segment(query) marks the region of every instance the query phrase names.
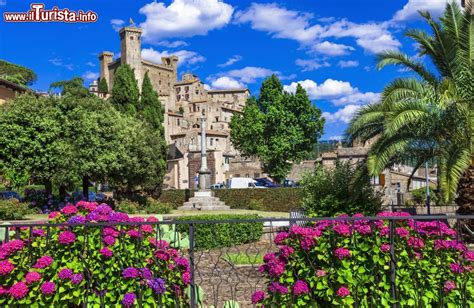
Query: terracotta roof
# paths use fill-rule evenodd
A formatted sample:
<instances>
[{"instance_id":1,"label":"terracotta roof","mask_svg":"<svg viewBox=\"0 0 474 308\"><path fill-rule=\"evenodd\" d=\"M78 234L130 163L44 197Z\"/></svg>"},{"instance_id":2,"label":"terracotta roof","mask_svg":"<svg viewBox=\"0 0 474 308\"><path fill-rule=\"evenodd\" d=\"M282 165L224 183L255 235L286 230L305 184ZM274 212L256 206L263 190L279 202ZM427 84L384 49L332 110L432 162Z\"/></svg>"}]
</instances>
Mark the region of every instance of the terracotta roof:
<instances>
[{"instance_id":1,"label":"terracotta roof","mask_svg":"<svg viewBox=\"0 0 474 308\"><path fill-rule=\"evenodd\" d=\"M216 93L233 92L242 92L249 91L249 89L247 88L238 88L234 89L219 89L209 90L206 92L213 94L211 93Z\"/></svg>"},{"instance_id":2,"label":"terracotta roof","mask_svg":"<svg viewBox=\"0 0 474 308\"><path fill-rule=\"evenodd\" d=\"M15 91L24 93L27 92L33 92L29 88L22 86L4 79L0 78L0 86L11 89Z\"/></svg>"}]
</instances>

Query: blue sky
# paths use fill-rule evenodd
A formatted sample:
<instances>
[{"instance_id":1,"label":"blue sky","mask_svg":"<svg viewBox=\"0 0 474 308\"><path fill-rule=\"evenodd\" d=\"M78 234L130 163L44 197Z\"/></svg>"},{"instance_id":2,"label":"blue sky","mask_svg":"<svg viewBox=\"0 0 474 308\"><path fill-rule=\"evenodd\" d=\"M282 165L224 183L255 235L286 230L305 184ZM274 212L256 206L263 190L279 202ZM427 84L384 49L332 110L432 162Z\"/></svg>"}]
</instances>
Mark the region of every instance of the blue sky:
<instances>
[{"instance_id":1,"label":"blue sky","mask_svg":"<svg viewBox=\"0 0 474 308\"><path fill-rule=\"evenodd\" d=\"M402 35L407 28L424 27L417 14L417 10L429 10L436 15L442 12L447 0L340 0L336 1L320 0L277 1L191 0L157 1L141 0L59 1L44 1L47 9L56 6L73 10L91 10L98 13L99 19L96 23L80 24L50 23L0 23L0 58L31 68L38 74L38 80L32 88L42 91L47 90L51 82L82 76L88 83L99 75L98 53L105 50L119 52L118 28L129 23L130 18L144 29L142 52L144 58L155 61L165 54L177 54L181 60L178 73L194 72L211 88L247 87L256 95L263 79L273 73L278 75L288 91L294 89L298 81L306 88L314 104L321 109L327 121L323 139L335 139L342 135L352 114L363 105L377 100L385 84L394 78L408 74L395 68L387 68L381 71L375 70L375 54L386 49L398 49L415 56L416 46ZM29 10L29 2L22 0L0 0L0 11L5 12L22 12Z\"/></svg>"}]
</instances>

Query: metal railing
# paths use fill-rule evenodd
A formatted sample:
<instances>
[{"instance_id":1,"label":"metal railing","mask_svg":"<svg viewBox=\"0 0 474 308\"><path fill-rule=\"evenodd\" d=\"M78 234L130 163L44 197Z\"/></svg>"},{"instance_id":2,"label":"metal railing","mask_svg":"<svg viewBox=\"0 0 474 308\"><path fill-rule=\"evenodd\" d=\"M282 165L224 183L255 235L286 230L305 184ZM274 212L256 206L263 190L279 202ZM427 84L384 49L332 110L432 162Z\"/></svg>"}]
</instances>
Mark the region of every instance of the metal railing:
<instances>
[{"instance_id":1,"label":"metal railing","mask_svg":"<svg viewBox=\"0 0 474 308\"><path fill-rule=\"evenodd\" d=\"M400 279L407 279L402 273L398 273L399 261L407 256L397 255L399 242L404 236L398 229L400 223L410 220L416 230L424 222L433 222L433 237L444 238L440 231L447 220L445 216L409 216L310 218L300 216L293 218L272 218L204 221L163 221L71 224L60 223L0 225L0 241L6 243L14 239L21 239L28 245L32 242L35 230L43 230L47 241L42 253L57 246L51 244L53 231L59 229L73 231L80 227L85 236L83 245L87 245L87 235L99 229L102 234L105 228L111 227L118 230L151 226L154 230L147 237L173 242L179 249L182 255L188 258L190 270L189 292L185 300L190 307L200 306L235 307L235 301L242 307L252 307L251 296L257 290L267 290L269 278L261 268L266 254L278 252L280 246L275 243L275 237L282 232L291 232L291 228L317 228L322 225L333 226L344 224L352 228L363 223L373 232L381 222L387 227L388 263L379 265L389 267L390 292L392 301L387 306L400 307ZM209 226L207 240L211 241L221 239L220 228L223 224L232 225L224 236L232 238L242 237L242 234L235 234L236 226L245 223L263 224L260 239L228 247L216 243L216 248L204 249L199 247L201 239L196 237L203 226ZM462 223L474 219L474 215L468 216L449 216L449 227L453 229L452 239L464 245L469 245L472 240L463 230ZM472 268L467 267L467 276L471 281L466 283L458 291L460 295L459 307L467 307L474 302L473 294L466 287L473 287L474 277ZM377 299L378 286L373 285L373 298L362 301L363 294L354 294L352 306L371 307L383 306ZM87 266L97 266L88 264L87 260L83 260L85 268L83 275L90 294L95 284L93 275L88 274ZM315 262L316 252L302 249L300 253L310 268ZM141 307L147 307L146 293L139 291L137 305ZM287 301L286 306L297 305L297 297L290 292L286 297ZM179 235L176 230L183 230L189 241L189 247L180 247L180 242L183 238L183 234ZM345 240L353 247L357 247L357 237L354 231ZM35 256L25 253L23 261L33 265ZM133 265L134 255L130 254L130 264L120 264L121 269ZM323 254L330 254L337 246L333 240L331 246ZM414 297L416 306L423 307L423 299ZM413 280L414 287L424 285L424 281ZM380 245L376 236L373 236L373 247ZM120 234L116 239L119 246L124 239ZM146 238L139 236L140 248ZM303 279L296 271L294 280ZM94 306L85 300L81 306ZM338 281L328 281L328 285L336 285ZM373 273L382 281L386 277ZM441 285L441 306L444 306L442 297L443 291ZM81 256L87 259L88 253L84 252ZM337 262L336 258L331 257L330 262ZM291 270L289 262L284 269ZM84 246L85 250L89 251L90 247ZM310 272L315 272L317 268L312 268ZM0 294L0 307L3 300ZM167 306L161 302L158 306ZM414 266L419 262L414 259ZM250 239L253 234L247 234ZM327 271L335 270L329 267ZM106 306L99 301L100 306Z\"/></svg>"}]
</instances>

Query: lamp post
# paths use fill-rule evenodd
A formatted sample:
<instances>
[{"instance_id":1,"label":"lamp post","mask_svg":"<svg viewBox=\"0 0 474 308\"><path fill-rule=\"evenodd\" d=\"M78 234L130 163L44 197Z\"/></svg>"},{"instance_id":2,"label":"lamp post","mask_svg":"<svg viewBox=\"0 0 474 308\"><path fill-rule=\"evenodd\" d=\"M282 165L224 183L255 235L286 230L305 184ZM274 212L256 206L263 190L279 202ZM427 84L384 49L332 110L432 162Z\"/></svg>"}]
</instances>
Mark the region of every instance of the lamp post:
<instances>
[{"instance_id":1,"label":"lamp post","mask_svg":"<svg viewBox=\"0 0 474 308\"><path fill-rule=\"evenodd\" d=\"M201 129L201 166L199 172L198 170L199 178L199 190L203 191L207 189L208 183L208 182L207 178L210 173L207 167L207 151L206 128L206 124L205 109L203 109L202 114L200 119Z\"/></svg>"},{"instance_id":2,"label":"lamp post","mask_svg":"<svg viewBox=\"0 0 474 308\"><path fill-rule=\"evenodd\" d=\"M425 170L426 188L426 199L427 211L428 215L431 215L430 206L430 193L429 180L428 161L426 161L425 164Z\"/></svg>"}]
</instances>

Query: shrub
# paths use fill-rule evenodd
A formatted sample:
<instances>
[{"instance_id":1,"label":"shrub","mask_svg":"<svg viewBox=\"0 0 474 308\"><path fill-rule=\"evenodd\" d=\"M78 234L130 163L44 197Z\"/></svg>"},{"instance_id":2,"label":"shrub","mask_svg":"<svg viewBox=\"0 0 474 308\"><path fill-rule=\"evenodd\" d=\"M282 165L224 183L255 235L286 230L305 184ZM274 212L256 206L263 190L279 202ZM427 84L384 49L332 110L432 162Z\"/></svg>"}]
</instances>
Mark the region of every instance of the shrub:
<instances>
[{"instance_id":1,"label":"shrub","mask_svg":"<svg viewBox=\"0 0 474 308\"><path fill-rule=\"evenodd\" d=\"M176 240L171 241L175 234L169 227L149 224L140 226L126 225L107 227L85 227L82 222L145 222L144 218L129 218L127 214L113 211L108 205L81 201L75 205L68 205L59 212L54 212L49 215L49 222L60 223L68 222L71 226L67 228L45 226L34 228L31 232L27 229L20 231L20 238L0 245L0 306L5 307L36 305L47 307L76 307L84 305L95 306L116 307L120 303L130 306L137 303L136 297L142 297L144 306L153 306L178 307L187 302L185 287L189 284L190 276L188 261L175 249L180 247ZM146 221L153 222L157 218L150 217ZM160 241L156 239L158 233Z\"/></svg>"},{"instance_id":2,"label":"shrub","mask_svg":"<svg viewBox=\"0 0 474 308\"><path fill-rule=\"evenodd\" d=\"M268 279L267 289L258 291L252 297L252 301L259 306L324 307L337 306L352 307L356 302L362 306L375 303L380 306L388 307L395 302L391 295L391 284L390 229L387 221L382 220L384 216L406 216L406 213L381 213L379 221L364 220L361 214L355 222L343 221L320 221L309 227L292 226L288 232L281 232L274 239L279 248L276 253L270 253L264 256L264 263L259 269ZM396 259L396 283L399 306L446 307L456 307L466 299L468 307L474 306L474 252L456 240L456 232L441 222L416 222L410 219L395 221L394 247ZM466 298L461 295L465 291Z\"/></svg>"},{"instance_id":3,"label":"shrub","mask_svg":"<svg viewBox=\"0 0 474 308\"><path fill-rule=\"evenodd\" d=\"M251 223L220 223L198 224L194 225L195 231L194 235L195 243L195 247L198 249L211 249L223 247L228 247L257 241L261 239L263 232L263 222L253 222ZM184 216L177 218L177 220L202 220L206 221L238 219L256 219L260 217L257 215L238 215L229 214L225 215L206 215ZM179 232L188 234L189 230L189 225L185 224L181 224L176 226Z\"/></svg>"},{"instance_id":4,"label":"shrub","mask_svg":"<svg viewBox=\"0 0 474 308\"><path fill-rule=\"evenodd\" d=\"M169 214L171 211L171 206L167 203L162 203L156 200L150 199L146 207L145 208L145 212L148 214Z\"/></svg>"},{"instance_id":5,"label":"shrub","mask_svg":"<svg viewBox=\"0 0 474 308\"><path fill-rule=\"evenodd\" d=\"M303 198L302 205L310 216L330 217L345 213L349 214L362 213L368 215L374 215L380 211L382 201L380 193L376 193L370 185L369 177L365 178L361 185L355 186L353 182L358 169L348 163L336 162L335 168L331 169L326 169L322 166L318 166L313 173L307 174L302 181L303 189Z\"/></svg>"},{"instance_id":6,"label":"shrub","mask_svg":"<svg viewBox=\"0 0 474 308\"><path fill-rule=\"evenodd\" d=\"M263 211L264 207L263 202L261 199L251 199L249 203L249 210Z\"/></svg>"},{"instance_id":7,"label":"shrub","mask_svg":"<svg viewBox=\"0 0 474 308\"><path fill-rule=\"evenodd\" d=\"M250 209L251 200L260 200L262 204L262 211L271 211L288 212L292 209L300 206L302 195L302 189L298 188L281 188L257 189L223 189L214 191L216 197L218 197L233 209ZM171 204L174 209L182 205L186 199L186 190L164 190L159 198L161 202Z\"/></svg>"},{"instance_id":8,"label":"shrub","mask_svg":"<svg viewBox=\"0 0 474 308\"><path fill-rule=\"evenodd\" d=\"M140 205L136 202L135 202L128 200L123 200L119 201L116 207L116 208L118 211L130 214L136 214L140 212Z\"/></svg>"},{"instance_id":9,"label":"shrub","mask_svg":"<svg viewBox=\"0 0 474 308\"><path fill-rule=\"evenodd\" d=\"M426 205L426 187L422 187L424 188L419 188L412 191L411 192L412 197L410 201L408 199L409 203L413 203L413 205L422 205L422 206ZM434 204L439 205L439 201L442 199L438 196L440 195L432 189L430 187L430 200L431 204Z\"/></svg>"},{"instance_id":10,"label":"shrub","mask_svg":"<svg viewBox=\"0 0 474 308\"><path fill-rule=\"evenodd\" d=\"M23 219L24 216L33 212L26 203L22 203L15 199L10 199L6 200L0 200L0 220L18 220Z\"/></svg>"}]
</instances>

